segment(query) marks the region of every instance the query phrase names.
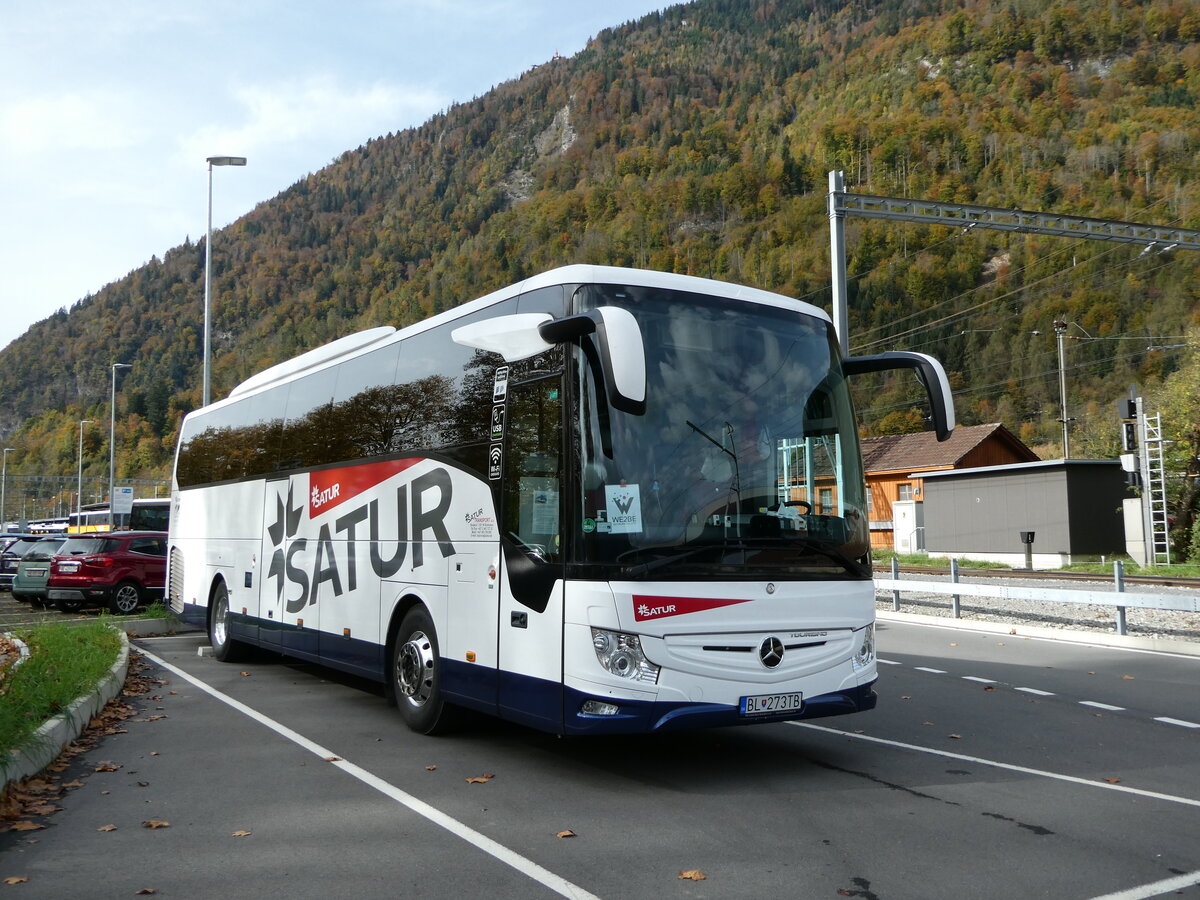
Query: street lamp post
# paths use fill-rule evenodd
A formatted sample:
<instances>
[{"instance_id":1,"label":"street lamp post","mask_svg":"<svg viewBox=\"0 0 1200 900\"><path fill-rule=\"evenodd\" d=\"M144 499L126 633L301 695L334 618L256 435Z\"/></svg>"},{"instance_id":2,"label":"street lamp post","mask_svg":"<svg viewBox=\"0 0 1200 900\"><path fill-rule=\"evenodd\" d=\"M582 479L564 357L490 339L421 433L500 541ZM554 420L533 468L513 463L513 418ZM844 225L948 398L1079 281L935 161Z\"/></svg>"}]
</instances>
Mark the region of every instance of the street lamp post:
<instances>
[{"instance_id":1,"label":"street lamp post","mask_svg":"<svg viewBox=\"0 0 1200 900\"><path fill-rule=\"evenodd\" d=\"M208 199L207 232L205 258L204 322L203 339L203 384L202 395L203 405L207 406L210 402L211 318L212 207L212 171L214 166L245 166L248 160L244 157L222 156L207 157L208 169Z\"/></svg>"},{"instance_id":2,"label":"street lamp post","mask_svg":"<svg viewBox=\"0 0 1200 900\"><path fill-rule=\"evenodd\" d=\"M3 448L3 469L2 482L0 482L0 530L7 530L6 499L7 473L7 456L10 452L14 452L16 448Z\"/></svg>"},{"instance_id":3,"label":"street lamp post","mask_svg":"<svg viewBox=\"0 0 1200 900\"><path fill-rule=\"evenodd\" d=\"M115 528L114 496L115 474L115 384L117 369L122 368L131 368L130 364L115 363L111 365L112 373L112 386L110 406L110 456L108 492L109 504L109 529Z\"/></svg>"},{"instance_id":4,"label":"street lamp post","mask_svg":"<svg viewBox=\"0 0 1200 900\"><path fill-rule=\"evenodd\" d=\"M76 525L78 526L82 524L82 480L83 454L82 447L83 429L86 424L92 424L95 420L80 420L79 425L78 458L77 505L76 514L77 512Z\"/></svg>"},{"instance_id":5,"label":"street lamp post","mask_svg":"<svg viewBox=\"0 0 1200 900\"><path fill-rule=\"evenodd\" d=\"M1069 421L1067 413L1064 342L1064 337L1069 325L1065 320L1054 320L1053 325L1056 336L1059 373L1060 403L1064 460L1070 458L1069 435Z\"/></svg>"}]
</instances>

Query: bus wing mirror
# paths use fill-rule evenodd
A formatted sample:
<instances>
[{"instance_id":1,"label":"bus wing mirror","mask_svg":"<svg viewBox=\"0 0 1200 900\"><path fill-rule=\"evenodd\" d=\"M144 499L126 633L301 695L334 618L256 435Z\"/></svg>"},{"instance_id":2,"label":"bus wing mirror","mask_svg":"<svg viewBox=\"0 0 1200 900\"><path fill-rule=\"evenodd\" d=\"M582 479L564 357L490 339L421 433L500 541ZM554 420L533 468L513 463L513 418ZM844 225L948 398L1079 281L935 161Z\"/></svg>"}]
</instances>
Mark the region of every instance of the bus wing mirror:
<instances>
[{"instance_id":1,"label":"bus wing mirror","mask_svg":"<svg viewBox=\"0 0 1200 900\"><path fill-rule=\"evenodd\" d=\"M458 327L451 332L452 339L458 344L500 354L507 362L516 362L544 352L555 345L593 333L598 336L603 377L610 405L619 410L636 414L645 413L646 371L644 344L640 328L634 316L622 308L605 306L584 314L555 319L545 313L516 314L483 320Z\"/></svg>"},{"instance_id":2,"label":"bus wing mirror","mask_svg":"<svg viewBox=\"0 0 1200 900\"><path fill-rule=\"evenodd\" d=\"M538 328L544 339L553 343L572 341L588 334L597 334L603 378L609 404L616 409L638 415L645 413L646 389L646 371L644 341L637 320L629 311L619 307L602 306L585 313L547 322Z\"/></svg>"},{"instance_id":3,"label":"bus wing mirror","mask_svg":"<svg viewBox=\"0 0 1200 900\"><path fill-rule=\"evenodd\" d=\"M451 336L454 341L461 345L499 354L508 362L515 362L534 356L551 348L554 343L545 341L539 332L539 326L552 321L549 313L526 313L489 318L452 329Z\"/></svg>"},{"instance_id":4,"label":"bus wing mirror","mask_svg":"<svg viewBox=\"0 0 1200 900\"><path fill-rule=\"evenodd\" d=\"M646 406L646 366L643 336L637 320L629 311L619 307L603 306L593 311L600 316L597 331L600 341L605 380L610 404L618 410L639 415L644 414Z\"/></svg>"},{"instance_id":5,"label":"bus wing mirror","mask_svg":"<svg viewBox=\"0 0 1200 900\"><path fill-rule=\"evenodd\" d=\"M862 373L908 368L913 369L928 393L931 409L933 426L938 442L945 441L951 434L956 424L953 402L949 382L943 367L936 359L926 354L903 351L894 351L876 355L846 358L842 362L842 370L847 377Z\"/></svg>"}]
</instances>

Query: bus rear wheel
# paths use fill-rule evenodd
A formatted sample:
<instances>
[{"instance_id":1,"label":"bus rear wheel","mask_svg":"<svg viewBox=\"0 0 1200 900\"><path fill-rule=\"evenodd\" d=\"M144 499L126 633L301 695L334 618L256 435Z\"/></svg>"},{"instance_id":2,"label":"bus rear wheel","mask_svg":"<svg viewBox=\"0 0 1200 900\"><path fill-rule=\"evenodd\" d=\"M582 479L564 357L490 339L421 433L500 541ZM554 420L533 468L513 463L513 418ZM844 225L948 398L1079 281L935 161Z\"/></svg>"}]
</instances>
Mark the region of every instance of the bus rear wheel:
<instances>
[{"instance_id":1,"label":"bus rear wheel","mask_svg":"<svg viewBox=\"0 0 1200 900\"><path fill-rule=\"evenodd\" d=\"M209 629L209 636L214 658L223 662L236 662L244 657L247 646L229 636L229 596L227 587L223 581L219 581L213 592L210 602Z\"/></svg>"},{"instance_id":2,"label":"bus rear wheel","mask_svg":"<svg viewBox=\"0 0 1200 900\"><path fill-rule=\"evenodd\" d=\"M441 688L442 668L435 631L429 613L422 607L415 607L404 616L393 647L390 675L392 692L401 714L409 728L421 734L434 734L444 730L449 720Z\"/></svg>"}]
</instances>

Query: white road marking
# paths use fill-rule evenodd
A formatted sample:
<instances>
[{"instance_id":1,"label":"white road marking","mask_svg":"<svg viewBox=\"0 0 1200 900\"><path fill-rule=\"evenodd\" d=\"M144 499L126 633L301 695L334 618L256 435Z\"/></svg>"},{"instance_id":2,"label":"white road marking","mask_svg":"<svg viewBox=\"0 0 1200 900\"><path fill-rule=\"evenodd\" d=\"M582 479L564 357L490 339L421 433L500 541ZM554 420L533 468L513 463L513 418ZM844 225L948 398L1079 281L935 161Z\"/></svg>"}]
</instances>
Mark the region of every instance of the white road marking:
<instances>
[{"instance_id":1,"label":"white road marking","mask_svg":"<svg viewBox=\"0 0 1200 900\"><path fill-rule=\"evenodd\" d=\"M1088 701L1079 701L1080 705L1083 705L1109 711L1124 711L1125 708L1094 701Z\"/></svg>"},{"instance_id":2,"label":"white road marking","mask_svg":"<svg viewBox=\"0 0 1200 900\"><path fill-rule=\"evenodd\" d=\"M1177 877L1097 897L1092 900L1149 900L1149 898L1158 897L1169 892L1200 884L1200 870Z\"/></svg>"},{"instance_id":3,"label":"white road marking","mask_svg":"<svg viewBox=\"0 0 1200 900\"><path fill-rule=\"evenodd\" d=\"M919 667L914 667L917 671L921 671L934 674L946 674L945 670L941 670L933 668L927 667L917 666Z\"/></svg>"},{"instance_id":4,"label":"white road marking","mask_svg":"<svg viewBox=\"0 0 1200 900\"><path fill-rule=\"evenodd\" d=\"M1055 696L1054 693L1026 687L1017 687L1015 690L1032 694L1039 696Z\"/></svg>"},{"instance_id":5,"label":"white road marking","mask_svg":"<svg viewBox=\"0 0 1200 900\"><path fill-rule=\"evenodd\" d=\"M963 680L971 681L986 684L996 684L996 680L973 676L962 676Z\"/></svg>"},{"instance_id":6,"label":"white road marking","mask_svg":"<svg viewBox=\"0 0 1200 900\"><path fill-rule=\"evenodd\" d=\"M1195 723L1183 720L1180 720L1168 717L1156 717L1153 721L1190 728L1200 729L1200 723Z\"/></svg>"},{"instance_id":7,"label":"white road marking","mask_svg":"<svg viewBox=\"0 0 1200 900\"><path fill-rule=\"evenodd\" d=\"M888 665L903 665L900 662L881 658L877 658L877 662L881 664Z\"/></svg>"},{"instance_id":8,"label":"white road marking","mask_svg":"<svg viewBox=\"0 0 1200 900\"><path fill-rule=\"evenodd\" d=\"M562 896L582 900L600 900L594 895L469 827L434 807L400 789L285 726L167 662L144 648L138 647L139 652L160 666L184 679L210 695L256 721L371 787L514 869Z\"/></svg>"},{"instance_id":9,"label":"white road marking","mask_svg":"<svg viewBox=\"0 0 1200 900\"><path fill-rule=\"evenodd\" d=\"M792 721L784 724L852 739L991 767L1099 789L1108 790L1200 808L1200 800L1130 787L1124 785L1098 781L1011 764L862 734L854 733L801 721Z\"/></svg>"}]
</instances>

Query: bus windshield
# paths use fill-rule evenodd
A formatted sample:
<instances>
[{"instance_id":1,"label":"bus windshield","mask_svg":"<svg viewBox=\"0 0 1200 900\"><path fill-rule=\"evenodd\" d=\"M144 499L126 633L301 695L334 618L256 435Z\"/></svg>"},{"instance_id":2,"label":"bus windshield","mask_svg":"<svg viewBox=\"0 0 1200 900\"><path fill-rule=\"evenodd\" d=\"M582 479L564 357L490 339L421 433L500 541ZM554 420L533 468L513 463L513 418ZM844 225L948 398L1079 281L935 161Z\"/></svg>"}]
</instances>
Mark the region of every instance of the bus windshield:
<instances>
[{"instance_id":1,"label":"bus windshield","mask_svg":"<svg viewBox=\"0 0 1200 900\"><path fill-rule=\"evenodd\" d=\"M576 295L582 311L608 305L626 308L638 319L645 341L647 384L645 415L634 415L610 408L592 367L581 361L577 373L582 389L574 437L581 466L581 512L573 561L583 577L622 579L866 579L870 577L868 521L853 412L831 326L821 319L773 305L646 287L586 285Z\"/></svg>"}]
</instances>

